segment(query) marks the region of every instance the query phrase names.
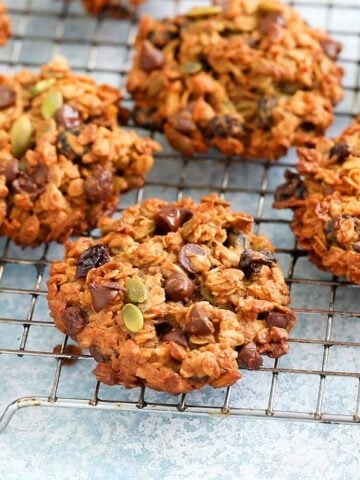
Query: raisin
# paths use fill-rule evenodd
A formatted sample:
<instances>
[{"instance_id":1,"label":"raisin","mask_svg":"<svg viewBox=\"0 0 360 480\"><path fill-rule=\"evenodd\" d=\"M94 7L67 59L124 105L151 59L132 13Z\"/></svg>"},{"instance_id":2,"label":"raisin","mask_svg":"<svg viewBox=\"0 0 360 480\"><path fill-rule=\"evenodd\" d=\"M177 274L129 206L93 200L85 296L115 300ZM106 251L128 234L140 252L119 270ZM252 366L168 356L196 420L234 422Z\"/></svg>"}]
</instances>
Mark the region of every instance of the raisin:
<instances>
[{"instance_id":1,"label":"raisin","mask_svg":"<svg viewBox=\"0 0 360 480\"><path fill-rule=\"evenodd\" d=\"M306 194L306 188L301 178L298 174L294 173L289 170L285 170L285 177L287 181L276 189L275 196L275 204L289 200L293 198L300 199L304 199Z\"/></svg>"},{"instance_id":2,"label":"raisin","mask_svg":"<svg viewBox=\"0 0 360 480\"><path fill-rule=\"evenodd\" d=\"M91 269L100 267L102 265L109 262L111 258L109 252L108 247L104 245L97 245L87 249L80 255L77 266L76 274L76 278L86 277L87 274Z\"/></svg>"},{"instance_id":3,"label":"raisin","mask_svg":"<svg viewBox=\"0 0 360 480\"><path fill-rule=\"evenodd\" d=\"M243 128L240 120L236 117L229 115L223 115L221 116L216 116L211 119L207 125L205 133L209 138L216 137L226 138L231 137L237 137L243 132Z\"/></svg>"}]
</instances>

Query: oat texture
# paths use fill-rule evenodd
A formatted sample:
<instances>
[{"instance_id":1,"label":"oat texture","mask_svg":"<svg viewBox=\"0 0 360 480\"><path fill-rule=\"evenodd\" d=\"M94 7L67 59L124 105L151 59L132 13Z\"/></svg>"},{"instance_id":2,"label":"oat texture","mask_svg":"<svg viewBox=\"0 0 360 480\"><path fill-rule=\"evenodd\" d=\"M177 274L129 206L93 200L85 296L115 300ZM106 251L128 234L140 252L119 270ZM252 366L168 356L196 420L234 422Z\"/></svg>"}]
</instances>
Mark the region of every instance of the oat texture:
<instances>
[{"instance_id":1,"label":"oat texture","mask_svg":"<svg viewBox=\"0 0 360 480\"><path fill-rule=\"evenodd\" d=\"M286 172L287 182L276 190L275 206L279 208L292 208L294 212L292 228L298 240L300 247L309 252L310 259L317 265L339 276L345 276L351 282L360 283L360 118L342 133L339 137L334 139L324 138L319 139L312 148L299 148L297 168L299 173Z\"/></svg>"},{"instance_id":2,"label":"oat texture","mask_svg":"<svg viewBox=\"0 0 360 480\"><path fill-rule=\"evenodd\" d=\"M59 58L42 68L39 74L28 71L22 71L13 76L0 76L0 234L9 236L18 244L24 246L55 240L62 242L71 234L79 234L96 225L100 216L112 213L116 206L120 192L141 186L153 162L152 154L160 148L152 139L139 137L135 132L122 129L118 126L126 119L128 112L120 106L121 92L116 88L106 85L98 85L89 77L72 73L64 59Z\"/></svg>"},{"instance_id":3,"label":"oat texture","mask_svg":"<svg viewBox=\"0 0 360 480\"><path fill-rule=\"evenodd\" d=\"M227 155L258 157L274 160L284 154L291 145L305 145L323 132L333 121L333 107L342 97L341 79L343 70L334 63L341 48L339 43L331 39L324 31L313 29L304 22L296 11L281 2L263 0L230 0L222 6L195 7L186 14L160 21L147 16L142 18L136 41L136 53L127 86L135 101L136 107L134 118L139 125L164 131L171 145L186 155L207 151L212 146Z\"/></svg>"},{"instance_id":4,"label":"oat texture","mask_svg":"<svg viewBox=\"0 0 360 480\"><path fill-rule=\"evenodd\" d=\"M200 388L206 384L216 387L231 385L241 377L238 365L253 369L262 366L262 354L276 358L288 352L288 333L296 320L289 306L289 293L282 274L273 255L273 247L267 239L252 233L253 218L245 213L233 212L226 201L213 194L203 198L199 204L188 198L169 204L162 200L153 198L126 209L119 220L103 219L101 239L82 238L66 244L65 260L53 262L48 288L49 307L57 327L77 341L82 348L88 348L98 364L94 372L98 380L109 385L120 384L130 387L145 385L157 390L177 394Z\"/></svg>"}]
</instances>

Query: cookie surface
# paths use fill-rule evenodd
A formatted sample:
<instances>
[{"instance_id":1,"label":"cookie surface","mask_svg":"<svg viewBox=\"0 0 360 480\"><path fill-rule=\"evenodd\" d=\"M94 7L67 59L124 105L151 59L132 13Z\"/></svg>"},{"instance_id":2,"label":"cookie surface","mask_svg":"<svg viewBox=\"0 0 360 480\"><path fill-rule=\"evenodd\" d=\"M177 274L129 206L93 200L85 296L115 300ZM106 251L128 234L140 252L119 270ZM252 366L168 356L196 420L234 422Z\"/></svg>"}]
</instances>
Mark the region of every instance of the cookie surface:
<instances>
[{"instance_id":1,"label":"cookie surface","mask_svg":"<svg viewBox=\"0 0 360 480\"><path fill-rule=\"evenodd\" d=\"M12 77L0 76L0 234L8 236L21 246L33 246L53 240L63 242L70 234L79 234L96 225L100 216L112 213L118 202L119 192L141 186L153 162L152 154L160 148L152 139L139 137L135 132L124 130L118 126L127 112L120 105L121 93L118 89L105 85L97 85L91 78L73 74L64 59L58 59L41 69L39 74L23 70Z\"/></svg>"},{"instance_id":2,"label":"cookie surface","mask_svg":"<svg viewBox=\"0 0 360 480\"><path fill-rule=\"evenodd\" d=\"M10 17L7 12L7 9L4 4L0 1L0 46L4 45L5 44L12 33L11 21Z\"/></svg>"},{"instance_id":3,"label":"cookie surface","mask_svg":"<svg viewBox=\"0 0 360 480\"><path fill-rule=\"evenodd\" d=\"M294 212L292 227L300 247L309 252L310 259L318 266L329 271L338 276L344 276L351 282L360 283L360 118L350 126L336 139L320 138L313 148L299 148L297 168L299 173L286 172L287 182L278 188L275 195L275 208L292 208Z\"/></svg>"},{"instance_id":4,"label":"cookie surface","mask_svg":"<svg viewBox=\"0 0 360 480\"><path fill-rule=\"evenodd\" d=\"M109 385L120 384L130 387L145 385L154 389L175 394L188 392L208 384L214 387L223 387L235 383L240 377L238 364L253 369L262 366L262 354L276 358L288 352L288 333L296 320L289 306L289 293L282 274L272 253L274 249L268 239L252 234L253 219L249 214L232 212L228 203L213 194L203 198L199 205L189 198L170 204L158 199L149 199L142 204L125 209L120 220L105 219L102 223L103 237L99 240L81 238L73 243L67 242L65 260L53 262L48 288L48 298L51 314L58 328L76 340L82 348L88 348L98 364L94 372L98 380Z\"/></svg>"},{"instance_id":5,"label":"cookie surface","mask_svg":"<svg viewBox=\"0 0 360 480\"><path fill-rule=\"evenodd\" d=\"M343 70L334 63L340 49L340 44L331 39L325 32L310 28L293 9L277 1L247 0L230 0L223 6L195 7L185 15L159 21L146 16L141 19L136 44L136 54L127 86L136 103L135 120L141 126L164 131L171 145L187 155L205 151L211 147L217 148L227 155L242 155L273 160L284 154L291 145L304 145L325 130L333 121L333 107L342 97L341 79Z\"/></svg>"}]
</instances>

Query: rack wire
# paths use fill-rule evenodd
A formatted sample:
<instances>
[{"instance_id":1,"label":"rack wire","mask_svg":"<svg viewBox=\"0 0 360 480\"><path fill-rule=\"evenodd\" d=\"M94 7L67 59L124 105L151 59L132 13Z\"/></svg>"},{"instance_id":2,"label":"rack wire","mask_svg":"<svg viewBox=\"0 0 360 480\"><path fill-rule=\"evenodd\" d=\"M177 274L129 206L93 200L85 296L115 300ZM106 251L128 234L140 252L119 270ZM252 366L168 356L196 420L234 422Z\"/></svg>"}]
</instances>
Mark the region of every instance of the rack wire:
<instances>
[{"instance_id":1,"label":"rack wire","mask_svg":"<svg viewBox=\"0 0 360 480\"><path fill-rule=\"evenodd\" d=\"M289 228L289 213L274 211L271 206L274 189L281 180L283 170L294 163L293 151L277 164L236 159L224 159L215 153L193 159L184 159L167 145L161 135L155 137L165 145L144 187L123 197L121 207L154 195L173 200L189 194L196 198L215 190L231 201L234 207L254 214L257 231L271 237L277 247L279 261L286 272L298 321L292 334L290 355L277 360L267 359L260 372L243 371L244 378L235 386L221 390L206 389L191 394L174 397L142 388L129 391L121 387L107 387L98 383L90 373L95 361L86 353L76 356L77 362L69 368L63 363L75 358L67 352L68 338L57 331L46 310L46 280L51 259L61 257L61 248L57 245L21 250L4 238L0 243L0 372L3 412L0 418L0 431L4 429L18 409L30 406L145 411L185 414L222 414L356 424L360 422L360 340L360 314L359 287L317 270L298 249ZM91 74L96 78L123 87L130 62L137 20L116 20L102 17L92 18L84 13L79 1L41 0L7 0L9 11L13 18L15 33L8 45L0 50L0 69L8 73L23 67L36 68L58 52L68 56L74 70ZM336 121L329 133L334 134L340 131L358 111L359 102L360 50L360 5L354 0L297 0L291 2L313 25L325 28L344 44L341 62L345 68L345 98L337 110ZM187 10L192 4L186 0L150 0L141 11L162 16ZM52 352L56 343L62 344L59 353ZM34 383L29 383L30 371L34 371ZM131 104L127 96L124 103ZM9 382L16 376L16 382Z\"/></svg>"}]
</instances>

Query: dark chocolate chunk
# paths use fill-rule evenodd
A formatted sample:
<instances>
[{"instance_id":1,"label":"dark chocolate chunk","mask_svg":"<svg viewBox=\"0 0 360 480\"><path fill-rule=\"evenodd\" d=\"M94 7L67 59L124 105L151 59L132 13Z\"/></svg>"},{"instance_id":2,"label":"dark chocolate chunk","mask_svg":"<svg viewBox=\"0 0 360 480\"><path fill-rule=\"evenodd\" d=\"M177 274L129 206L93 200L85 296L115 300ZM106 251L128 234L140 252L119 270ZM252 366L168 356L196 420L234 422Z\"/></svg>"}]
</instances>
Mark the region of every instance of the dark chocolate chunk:
<instances>
[{"instance_id":1,"label":"dark chocolate chunk","mask_svg":"<svg viewBox=\"0 0 360 480\"><path fill-rule=\"evenodd\" d=\"M271 329L271 327L276 327L286 329L289 323L293 321L295 317L293 313L291 312L285 312L278 310L269 311L265 319Z\"/></svg>"},{"instance_id":2,"label":"dark chocolate chunk","mask_svg":"<svg viewBox=\"0 0 360 480\"><path fill-rule=\"evenodd\" d=\"M257 350L256 344L253 342L249 342L249 343L241 347L238 352L238 357L237 359L239 366L246 366L249 370L259 369L263 363L263 359L261 355Z\"/></svg>"},{"instance_id":3,"label":"dark chocolate chunk","mask_svg":"<svg viewBox=\"0 0 360 480\"><path fill-rule=\"evenodd\" d=\"M345 143L338 143L334 144L329 153L329 157L332 158L332 157L336 157L337 161L342 162L344 162L350 154L351 153L349 145Z\"/></svg>"},{"instance_id":4,"label":"dark chocolate chunk","mask_svg":"<svg viewBox=\"0 0 360 480\"><path fill-rule=\"evenodd\" d=\"M258 251L250 249L246 249L242 254L240 260L239 267L244 273L246 277L250 277L253 273L259 273L263 265L270 266L277 262L272 253L268 251Z\"/></svg>"},{"instance_id":5,"label":"dark chocolate chunk","mask_svg":"<svg viewBox=\"0 0 360 480\"><path fill-rule=\"evenodd\" d=\"M160 209L154 217L154 221L156 225L160 232L166 234L169 232L173 232L177 231L180 226L184 223L191 218L193 214L190 210L168 206Z\"/></svg>"},{"instance_id":6,"label":"dark chocolate chunk","mask_svg":"<svg viewBox=\"0 0 360 480\"><path fill-rule=\"evenodd\" d=\"M183 301L188 300L192 297L194 290L194 285L192 281L184 274L175 272L166 279L164 287L165 289L167 299L175 301Z\"/></svg>"},{"instance_id":7,"label":"dark chocolate chunk","mask_svg":"<svg viewBox=\"0 0 360 480\"><path fill-rule=\"evenodd\" d=\"M164 341L172 341L186 348L188 347L188 344L184 333L181 329L177 328L174 328L163 336L162 339Z\"/></svg>"},{"instance_id":8,"label":"dark chocolate chunk","mask_svg":"<svg viewBox=\"0 0 360 480\"><path fill-rule=\"evenodd\" d=\"M191 257L196 256L204 256L205 252L201 246L194 244L185 244L181 249L179 255L179 262L184 269L189 273L195 273L195 272L192 267L190 260Z\"/></svg>"},{"instance_id":9,"label":"dark chocolate chunk","mask_svg":"<svg viewBox=\"0 0 360 480\"><path fill-rule=\"evenodd\" d=\"M65 327L67 334L73 338L87 325L89 321L88 319L88 315L84 310L77 306L67 306L62 316L62 321Z\"/></svg>"},{"instance_id":10,"label":"dark chocolate chunk","mask_svg":"<svg viewBox=\"0 0 360 480\"><path fill-rule=\"evenodd\" d=\"M113 177L111 171L105 169L99 166L97 167L94 172L91 176L87 177L84 183L84 188L85 194L88 200L92 202L99 202L110 197L113 191Z\"/></svg>"},{"instance_id":11,"label":"dark chocolate chunk","mask_svg":"<svg viewBox=\"0 0 360 480\"><path fill-rule=\"evenodd\" d=\"M207 312L202 306L194 305L191 310L189 318L185 328L186 332L197 335L206 335L214 333L215 329L213 324Z\"/></svg>"},{"instance_id":12,"label":"dark chocolate chunk","mask_svg":"<svg viewBox=\"0 0 360 480\"><path fill-rule=\"evenodd\" d=\"M107 286L93 284L89 284L89 288L92 300L92 303L95 311L98 312L105 308L117 295L118 291L105 287Z\"/></svg>"},{"instance_id":13,"label":"dark chocolate chunk","mask_svg":"<svg viewBox=\"0 0 360 480\"><path fill-rule=\"evenodd\" d=\"M162 67L165 61L165 57L161 50L155 47L149 42L145 41L142 48L140 55L140 67L144 70L148 72Z\"/></svg>"}]
</instances>

